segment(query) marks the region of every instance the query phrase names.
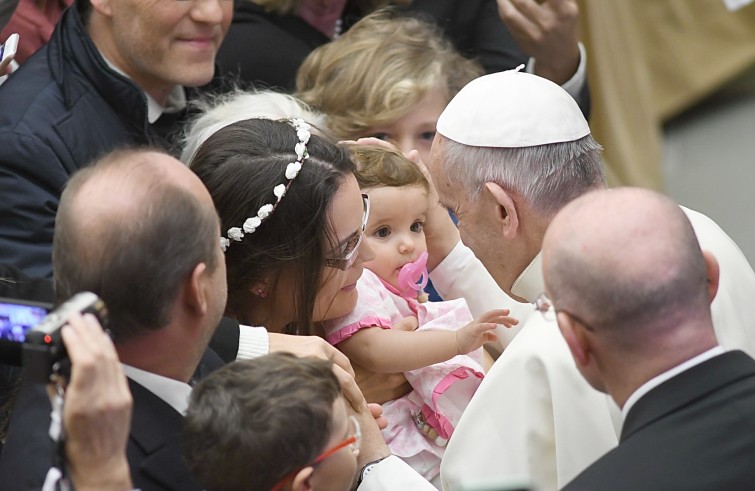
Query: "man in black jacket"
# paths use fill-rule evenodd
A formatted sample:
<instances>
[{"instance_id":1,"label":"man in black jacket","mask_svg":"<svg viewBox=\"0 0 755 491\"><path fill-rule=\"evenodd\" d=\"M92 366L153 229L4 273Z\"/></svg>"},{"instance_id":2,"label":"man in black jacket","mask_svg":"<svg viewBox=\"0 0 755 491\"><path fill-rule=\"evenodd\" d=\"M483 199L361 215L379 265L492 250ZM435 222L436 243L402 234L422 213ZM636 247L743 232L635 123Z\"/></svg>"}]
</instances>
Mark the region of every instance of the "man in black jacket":
<instances>
[{"instance_id":1,"label":"man in black jacket","mask_svg":"<svg viewBox=\"0 0 755 491\"><path fill-rule=\"evenodd\" d=\"M229 0L212 0L169 3L140 0L80 0L64 13L48 45L34 56L1 87L0 94L0 230L0 262L10 264L33 276L49 276L51 272L50 252L58 202L64 184L71 174L114 148L148 144L170 149L179 123L186 113L187 87L201 87L212 80L216 53L231 20L233 3Z\"/></svg>"},{"instance_id":2,"label":"man in black jacket","mask_svg":"<svg viewBox=\"0 0 755 491\"><path fill-rule=\"evenodd\" d=\"M144 490L201 491L180 457L181 428L193 377L200 378L223 363L207 346L223 311L226 300L225 260L219 246L219 223L210 194L192 172L168 155L145 151L119 151L73 176L62 196L53 249L56 297L65 299L80 291L91 291L99 295L108 307L111 332L119 359L123 363L134 402L127 454L134 486ZM25 383L16 402L0 466L0 490L14 491L40 488L50 465L54 448L48 436L50 405L43 388Z\"/></svg>"},{"instance_id":3,"label":"man in black jacket","mask_svg":"<svg viewBox=\"0 0 755 491\"><path fill-rule=\"evenodd\" d=\"M554 315L581 374L595 388L609 394L621 408L624 419L619 445L572 480L563 490L720 490L751 489L755 478L755 370L755 360L740 351L725 352L718 343L712 326L710 303L718 291L718 263L710 253L701 250L694 231L682 209L667 198L645 189L619 189L590 193L569 203L551 222L543 243L543 269L547 296L541 296L540 306L546 315Z\"/></svg>"}]
</instances>

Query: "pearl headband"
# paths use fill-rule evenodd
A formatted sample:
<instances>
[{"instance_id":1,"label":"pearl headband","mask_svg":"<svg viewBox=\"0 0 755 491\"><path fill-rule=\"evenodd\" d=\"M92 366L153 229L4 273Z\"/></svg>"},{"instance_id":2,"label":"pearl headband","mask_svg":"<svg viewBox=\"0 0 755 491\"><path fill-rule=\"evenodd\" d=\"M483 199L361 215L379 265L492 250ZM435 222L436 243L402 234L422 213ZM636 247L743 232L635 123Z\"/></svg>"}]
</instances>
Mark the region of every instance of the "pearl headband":
<instances>
[{"instance_id":1,"label":"pearl headband","mask_svg":"<svg viewBox=\"0 0 755 491\"><path fill-rule=\"evenodd\" d=\"M256 216L247 218L242 227L233 227L227 230L227 237L220 236L220 245L224 253L231 243L231 240L240 242L245 235L254 233L257 229L272 213L277 207L283 197L300 171L303 163L309 157L306 145L309 141L310 137L310 125L301 119L293 119L288 121L296 131L298 139L295 149L297 160L288 164L285 171L285 176L288 182L279 184L273 188L273 194L276 199L275 204L265 204L258 210Z\"/></svg>"}]
</instances>

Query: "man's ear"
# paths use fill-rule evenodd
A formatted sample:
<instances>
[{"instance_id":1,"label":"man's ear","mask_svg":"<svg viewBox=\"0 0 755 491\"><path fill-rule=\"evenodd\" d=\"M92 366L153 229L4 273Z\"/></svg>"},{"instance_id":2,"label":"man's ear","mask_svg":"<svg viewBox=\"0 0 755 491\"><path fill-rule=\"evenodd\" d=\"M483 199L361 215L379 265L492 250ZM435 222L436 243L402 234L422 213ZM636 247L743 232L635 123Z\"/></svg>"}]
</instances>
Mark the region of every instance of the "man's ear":
<instances>
[{"instance_id":1,"label":"man's ear","mask_svg":"<svg viewBox=\"0 0 755 491\"><path fill-rule=\"evenodd\" d=\"M516 237L519 228L518 215L516 206L509 192L505 190L497 184L492 182L486 182L485 187L496 203L496 210L497 218L500 223L502 233L505 238L510 240Z\"/></svg>"},{"instance_id":2,"label":"man's ear","mask_svg":"<svg viewBox=\"0 0 755 491\"><path fill-rule=\"evenodd\" d=\"M90 1L94 10L107 17L112 17L111 0L83 0L86 1Z\"/></svg>"},{"instance_id":3,"label":"man's ear","mask_svg":"<svg viewBox=\"0 0 755 491\"><path fill-rule=\"evenodd\" d=\"M314 468L311 466L302 469L298 472L293 479L291 490L293 491L312 491L313 489L312 479Z\"/></svg>"},{"instance_id":4,"label":"man's ear","mask_svg":"<svg viewBox=\"0 0 755 491\"><path fill-rule=\"evenodd\" d=\"M212 286L206 284L209 280L209 272L205 263L198 263L194 268L186 281L184 292L184 299L188 307L197 314L204 315L208 312L208 289Z\"/></svg>"},{"instance_id":5,"label":"man's ear","mask_svg":"<svg viewBox=\"0 0 755 491\"><path fill-rule=\"evenodd\" d=\"M711 303L715 299L719 286L720 270L718 262L713 254L709 251L703 250L702 252L705 262L707 274L708 291L708 295Z\"/></svg>"},{"instance_id":6,"label":"man's ear","mask_svg":"<svg viewBox=\"0 0 755 491\"><path fill-rule=\"evenodd\" d=\"M564 338L576 363L579 367L583 367L587 366L590 360L590 346L583 326L573 319L567 312L559 311L557 314L557 322L562 335Z\"/></svg>"}]
</instances>

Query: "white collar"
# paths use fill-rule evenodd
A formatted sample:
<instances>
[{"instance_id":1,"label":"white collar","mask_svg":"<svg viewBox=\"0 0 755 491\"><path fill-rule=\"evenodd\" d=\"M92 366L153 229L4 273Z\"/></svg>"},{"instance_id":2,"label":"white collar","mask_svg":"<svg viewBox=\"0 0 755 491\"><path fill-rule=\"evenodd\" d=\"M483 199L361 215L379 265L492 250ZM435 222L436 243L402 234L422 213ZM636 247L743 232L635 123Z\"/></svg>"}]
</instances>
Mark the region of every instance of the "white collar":
<instances>
[{"instance_id":1,"label":"white collar","mask_svg":"<svg viewBox=\"0 0 755 491\"><path fill-rule=\"evenodd\" d=\"M674 367L667 371L662 373L651 379L642 385L631 394L622 408L622 418L625 420L630 410L637 401L653 389L668 380L687 370L725 352L721 346L716 346Z\"/></svg>"},{"instance_id":2,"label":"white collar","mask_svg":"<svg viewBox=\"0 0 755 491\"><path fill-rule=\"evenodd\" d=\"M161 105L147 93L142 88L142 93L145 95L147 103L147 112L148 122L151 124L155 123L164 112L169 114L178 112L182 110L187 106L187 102L184 88L179 85L175 85L171 90L167 97L165 106ZM130 77L116 66L108 59L103 54L103 58L107 64L113 71L130 80Z\"/></svg>"},{"instance_id":3,"label":"white collar","mask_svg":"<svg viewBox=\"0 0 755 491\"><path fill-rule=\"evenodd\" d=\"M143 387L151 392L173 408L183 416L187 412L192 387L186 383L149 372L124 364L122 364L123 369L126 376Z\"/></svg>"},{"instance_id":4,"label":"white collar","mask_svg":"<svg viewBox=\"0 0 755 491\"><path fill-rule=\"evenodd\" d=\"M513 284L511 288L512 294L525 299L529 302L534 302L537 298L544 290L544 282L542 274L542 252L538 252L536 256L520 275Z\"/></svg>"}]
</instances>

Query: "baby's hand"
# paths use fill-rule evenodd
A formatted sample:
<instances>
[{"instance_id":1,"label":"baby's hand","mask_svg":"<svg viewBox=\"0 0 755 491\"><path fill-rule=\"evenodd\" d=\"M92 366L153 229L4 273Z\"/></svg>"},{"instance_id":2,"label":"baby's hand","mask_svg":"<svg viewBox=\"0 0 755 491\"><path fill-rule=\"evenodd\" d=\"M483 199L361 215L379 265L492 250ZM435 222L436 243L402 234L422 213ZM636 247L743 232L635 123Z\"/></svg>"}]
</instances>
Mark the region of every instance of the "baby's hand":
<instances>
[{"instance_id":1,"label":"baby's hand","mask_svg":"<svg viewBox=\"0 0 755 491\"><path fill-rule=\"evenodd\" d=\"M392 329L404 331L413 331L417 329L418 325L418 318L413 316L409 316L404 318L393 326L392 325Z\"/></svg>"},{"instance_id":2,"label":"baby's hand","mask_svg":"<svg viewBox=\"0 0 755 491\"><path fill-rule=\"evenodd\" d=\"M517 319L507 316L511 312L507 309L498 309L489 311L460 329L456 331L456 338L459 354L466 354L479 348L486 343L498 340L494 331L499 323L509 328L519 323Z\"/></svg>"}]
</instances>

